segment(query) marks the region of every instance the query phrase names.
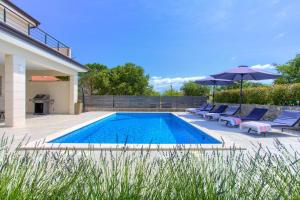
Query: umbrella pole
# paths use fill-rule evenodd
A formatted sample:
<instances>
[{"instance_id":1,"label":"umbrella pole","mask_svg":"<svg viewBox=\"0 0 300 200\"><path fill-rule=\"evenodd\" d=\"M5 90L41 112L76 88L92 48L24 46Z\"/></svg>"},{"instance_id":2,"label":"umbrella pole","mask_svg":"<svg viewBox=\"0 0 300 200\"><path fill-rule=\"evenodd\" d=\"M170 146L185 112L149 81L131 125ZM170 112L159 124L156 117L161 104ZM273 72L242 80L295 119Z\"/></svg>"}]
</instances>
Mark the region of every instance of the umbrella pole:
<instances>
[{"instance_id":1,"label":"umbrella pole","mask_svg":"<svg viewBox=\"0 0 300 200\"><path fill-rule=\"evenodd\" d=\"M240 114L242 110L243 96L243 74L241 74L240 90Z\"/></svg>"},{"instance_id":2,"label":"umbrella pole","mask_svg":"<svg viewBox=\"0 0 300 200\"><path fill-rule=\"evenodd\" d=\"M215 101L214 103L215 93L215 85L213 85L213 97L212 102L214 106Z\"/></svg>"}]
</instances>

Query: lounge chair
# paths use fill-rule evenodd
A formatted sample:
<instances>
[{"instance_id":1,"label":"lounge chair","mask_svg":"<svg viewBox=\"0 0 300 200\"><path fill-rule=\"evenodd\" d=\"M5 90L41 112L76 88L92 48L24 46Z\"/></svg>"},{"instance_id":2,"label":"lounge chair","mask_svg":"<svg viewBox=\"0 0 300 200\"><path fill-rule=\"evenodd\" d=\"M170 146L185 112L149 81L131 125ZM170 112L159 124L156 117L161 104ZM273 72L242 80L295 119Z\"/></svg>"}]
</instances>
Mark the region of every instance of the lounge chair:
<instances>
[{"instance_id":1,"label":"lounge chair","mask_svg":"<svg viewBox=\"0 0 300 200\"><path fill-rule=\"evenodd\" d=\"M225 111L228 106L226 105L221 105L219 106L214 110L213 111L214 105L211 105L213 106L208 109L201 111L197 112L196 114L202 117L206 116L205 115L205 114L212 113L221 113Z\"/></svg>"},{"instance_id":2,"label":"lounge chair","mask_svg":"<svg viewBox=\"0 0 300 200\"><path fill-rule=\"evenodd\" d=\"M265 114L268 110L269 109L264 108L254 108L247 116L237 117L228 116L224 116L220 117L219 122L225 123L226 126L237 126L243 121L259 121Z\"/></svg>"},{"instance_id":3,"label":"lounge chair","mask_svg":"<svg viewBox=\"0 0 300 200\"><path fill-rule=\"evenodd\" d=\"M277 118L272 121L266 121L254 122L256 121L242 122L240 126L241 130L246 129L247 129L249 134L251 131L255 131L258 134L264 133L268 132L272 130L272 128L281 128L283 132L284 127L285 128L288 128L293 127L300 122L300 111L282 111L278 116Z\"/></svg>"},{"instance_id":4,"label":"lounge chair","mask_svg":"<svg viewBox=\"0 0 300 200\"><path fill-rule=\"evenodd\" d=\"M210 104L206 104L208 105L203 109L201 110L197 110L197 111L193 113L196 114L204 112L207 113L205 112L210 112L212 109L213 111L214 105Z\"/></svg>"},{"instance_id":5,"label":"lounge chair","mask_svg":"<svg viewBox=\"0 0 300 200\"><path fill-rule=\"evenodd\" d=\"M221 113L217 113L211 112L213 113L208 113L205 115L205 119L206 118L209 120L217 120L222 116L233 116L239 111L240 107L241 106L228 106L228 107L225 112Z\"/></svg>"},{"instance_id":6,"label":"lounge chair","mask_svg":"<svg viewBox=\"0 0 300 200\"><path fill-rule=\"evenodd\" d=\"M284 128L288 128L293 127L297 124L299 123L300 119L300 111L293 111L285 110L280 113L277 118L272 121L266 122L268 121L263 121L263 123L267 123L268 124L272 126L270 127L278 128L282 128L282 132Z\"/></svg>"},{"instance_id":7,"label":"lounge chair","mask_svg":"<svg viewBox=\"0 0 300 200\"><path fill-rule=\"evenodd\" d=\"M208 104L206 103L201 104L198 108L188 108L185 110L186 112L195 113L197 111L199 111L205 108Z\"/></svg>"},{"instance_id":8,"label":"lounge chair","mask_svg":"<svg viewBox=\"0 0 300 200\"><path fill-rule=\"evenodd\" d=\"M253 121L251 120L255 121L258 121L265 115L268 110L269 109L263 108L254 108L247 116L241 117L240 117L242 121L251 121L249 120Z\"/></svg>"},{"instance_id":9,"label":"lounge chair","mask_svg":"<svg viewBox=\"0 0 300 200\"><path fill-rule=\"evenodd\" d=\"M203 112L208 112L212 110L213 110L214 106L215 105L209 104L207 104L206 107L200 110L196 110L196 111L192 113L197 114Z\"/></svg>"}]
</instances>

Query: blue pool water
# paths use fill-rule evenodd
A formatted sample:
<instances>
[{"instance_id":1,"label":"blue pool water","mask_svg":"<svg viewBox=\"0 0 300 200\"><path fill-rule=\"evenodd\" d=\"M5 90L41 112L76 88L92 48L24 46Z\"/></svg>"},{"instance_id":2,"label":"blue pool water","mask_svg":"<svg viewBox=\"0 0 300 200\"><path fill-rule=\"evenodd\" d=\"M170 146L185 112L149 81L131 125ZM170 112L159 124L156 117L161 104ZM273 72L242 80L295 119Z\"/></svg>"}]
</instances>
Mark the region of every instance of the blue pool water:
<instances>
[{"instance_id":1,"label":"blue pool water","mask_svg":"<svg viewBox=\"0 0 300 200\"><path fill-rule=\"evenodd\" d=\"M181 119L170 113L116 113L72 132L68 134L53 140L49 143L73 143L116 144L170 144L219 144L219 141L196 128Z\"/></svg>"}]
</instances>

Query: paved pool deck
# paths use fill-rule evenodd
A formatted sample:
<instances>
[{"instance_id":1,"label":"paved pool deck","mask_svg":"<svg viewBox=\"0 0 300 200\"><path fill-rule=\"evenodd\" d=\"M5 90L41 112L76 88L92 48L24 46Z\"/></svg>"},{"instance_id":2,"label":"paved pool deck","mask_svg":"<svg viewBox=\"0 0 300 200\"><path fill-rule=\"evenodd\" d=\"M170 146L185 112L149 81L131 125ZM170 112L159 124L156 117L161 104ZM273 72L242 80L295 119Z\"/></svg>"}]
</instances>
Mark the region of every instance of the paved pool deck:
<instances>
[{"instance_id":1,"label":"paved pool deck","mask_svg":"<svg viewBox=\"0 0 300 200\"><path fill-rule=\"evenodd\" d=\"M10 138L14 137L12 148L17 147L17 145L21 143L24 139L30 142L42 139L59 131L67 129L99 117L109 114L111 112L88 112L78 115L64 115L60 114L40 115L27 115L26 121L26 125L22 127L6 127L2 124L0 127L0 134L1 138L4 135Z\"/></svg>"},{"instance_id":2,"label":"paved pool deck","mask_svg":"<svg viewBox=\"0 0 300 200\"><path fill-rule=\"evenodd\" d=\"M273 152L277 152L276 143L279 142L284 145L288 149L293 151L295 150L300 153L300 129L293 129L281 131L281 129L271 129L273 131L265 134L248 133L247 130L241 130L238 128L225 127L227 126L221 124L216 121L208 121L197 116L190 114L182 113L178 115L184 118L191 123L196 125L209 134L220 140L220 139L226 143L230 143L230 145L234 145L243 148L247 150L251 150L255 149L259 146L266 147Z\"/></svg>"},{"instance_id":3,"label":"paved pool deck","mask_svg":"<svg viewBox=\"0 0 300 200\"><path fill-rule=\"evenodd\" d=\"M300 152L300 132L297 130L290 130L282 132L279 130L273 130L272 132L265 135L259 135L252 133L243 132L238 128L229 128L214 121L207 121L194 115L182 112L175 112L174 114L189 122L198 128L206 132L217 139L222 140L228 148L229 147L234 145L247 150L251 150L260 144L265 147L266 147L271 151L276 151L275 144L276 140L283 144L290 149L293 149ZM29 115L26 120L26 125L23 127L18 127L12 128L6 127L0 124L0 136L4 135L10 138L14 137L12 148L16 148L18 144L24 140L24 138L30 142L40 140L40 141L47 137L51 137L52 135L91 121L106 116L113 112L87 112L79 115L57 115L37 116Z\"/></svg>"}]
</instances>

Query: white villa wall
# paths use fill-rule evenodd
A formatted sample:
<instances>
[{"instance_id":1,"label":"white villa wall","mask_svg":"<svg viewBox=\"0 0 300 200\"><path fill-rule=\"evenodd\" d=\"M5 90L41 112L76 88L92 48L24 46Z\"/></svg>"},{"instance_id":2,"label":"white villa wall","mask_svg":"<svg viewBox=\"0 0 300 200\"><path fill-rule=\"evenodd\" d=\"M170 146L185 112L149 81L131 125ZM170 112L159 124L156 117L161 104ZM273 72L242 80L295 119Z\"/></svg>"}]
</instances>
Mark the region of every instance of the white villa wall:
<instances>
[{"instance_id":1,"label":"white villa wall","mask_svg":"<svg viewBox=\"0 0 300 200\"><path fill-rule=\"evenodd\" d=\"M2 65L0 65L0 71L1 81L0 79L1 83L1 87L0 102L0 110L3 111L5 110L5 103L4 105L5 99L4 101L5 97L4 98L5 91L5 87L4 72L4 66Z\"/></svg>"},{"instance_id":2,"label":"white villa wall","mask_svg":"<svg viewBox=\"0 0 300 200\"><path fill-rule=\"evenodd\" d=\"M33 104L30 100L32 98L37 94L49 94L50 98L54 100L54 104L50 104L50 113L62 114L66 114L69 113L70 82L68 81L31 81L31 77L34 76L66 76L66 74L51 70L28 70L27 72L26 93L26 111L29 113L33 113L34 109Z\"/></svg>"},{"instance_id":3,"label":"white villa wall","mask_svg":"<svg viewBox=\"0 0 300 200\"><path fill-rule=\"evenodd\" d=\"M25 88L26 82L26 60L22 57L15 55L5 55L5 112L5 124L8 126L22 126L25 124L26 106L26 86Z\"/></svg>"},{"instance_id":4,"label":"white villa wall","mask_svg":"<svg viewBox=\"0 0 300 200\"><path fill-rule=\"evenodd\" d=\"M50 113L63 114L67 114L69 111L69 81L65 81L45 82L37 82L29 81L28 79L27 83L26 104L26 109L28 113L33 113L34 111L34 104L29 100L32 98L37 94L49 94L50 98L54 100L54 104L50 104Z\"/></svg>"},{"instance_id":5,"label":"white villa wall","mask_svg":"<svg viewBox=\"0 0 300 200\"><path fill-rule=\"evenodd\" d=\"M63 113L74 114L74 105L77 101L77 73L87 71L87 69L76 63L55 54L48 50L43 48L36 44L28 41L22 37L14 34L7 30L1 28L0 33L0 75L2 75L2 97L0 94L0 109L5 111L5 125L10 126L15 126L12 122L25 121L25 112L33 112L33 103L28 100L38 93L48 93L55 101L51 112L58 113ZM59 73L56 76L63 74L62 76L70 76L70 81L46 82L30 82L29 79L31 72L35 73L42 70L42 74L34 74L37 75L46 75L50 76L55 74L49 74L48 71ZM22 32L26 33L25 24L21 19L20 24ZM11 22L12 17L9 12L7 15L6 22ZM0 15L4 11L0 9ZM0 17L0 21L4 19ZM22 123L14 123L18 125Z\"/></svg>"}]
</instances>

